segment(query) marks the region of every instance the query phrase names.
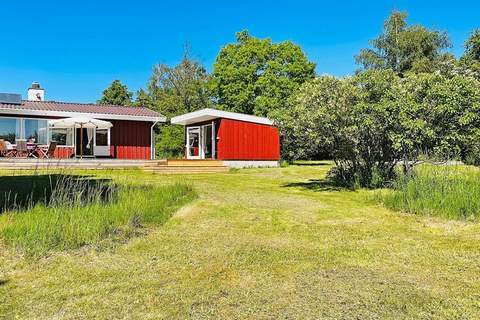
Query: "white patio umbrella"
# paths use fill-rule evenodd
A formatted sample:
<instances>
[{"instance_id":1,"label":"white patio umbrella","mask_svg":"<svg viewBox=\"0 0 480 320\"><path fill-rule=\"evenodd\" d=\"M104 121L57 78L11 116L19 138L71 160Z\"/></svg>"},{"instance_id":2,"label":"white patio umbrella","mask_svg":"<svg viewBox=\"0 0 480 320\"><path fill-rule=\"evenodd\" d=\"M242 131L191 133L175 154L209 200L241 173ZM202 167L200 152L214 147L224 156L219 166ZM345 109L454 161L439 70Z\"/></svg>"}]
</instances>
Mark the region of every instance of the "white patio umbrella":
<instances>
[{"instance_id":1,"label":"white patio umbrella","mask_svg":"<svg viewBox=\"0 0 480 320\"><path fill-rule=\"evenodd\" d=\"M73 117L69 118L54 120L50 120L49 123L50 126L56 128L81 128L79 129L87 128L94 129L92 128L101 129L108 129L114 126L113 124L107 121L92 118L84 117ZM80 143L80 158L83 158L83 130L79 132L81 133L80 140L82 143Z\"/></svg>"}]
</instances>

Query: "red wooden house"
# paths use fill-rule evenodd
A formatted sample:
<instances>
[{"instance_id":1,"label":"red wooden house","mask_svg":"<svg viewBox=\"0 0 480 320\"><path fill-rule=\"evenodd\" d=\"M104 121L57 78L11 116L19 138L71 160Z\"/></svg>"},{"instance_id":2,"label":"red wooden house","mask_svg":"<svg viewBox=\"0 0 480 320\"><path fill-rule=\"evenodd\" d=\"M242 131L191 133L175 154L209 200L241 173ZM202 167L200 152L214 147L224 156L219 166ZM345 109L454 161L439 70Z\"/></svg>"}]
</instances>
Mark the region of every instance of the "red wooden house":
<instances>
[{"instance_id":1,"label":"red wooden house","mask_svg":"<svg viewBox=\"0 0 480 320\"><path fill-rule=\"evenodd\" d=\"M278 162L280 158L280 144L278 128L274 126L273 121L267 118L212 109L204 109L178 116L171 119L171 123L185 125L185 158L190 159L213 159L222 160L225 165L236 167L278 166Z\"/></svg>"},{"instance_id":2,"label":"red wooden house","mask_svg":"<svg viewBox=\"0 0 480 320\"><path fill-rule=\"evenodd\" d=\"M133 107L44 101L44 90L35 82L28 91L28 100L22 100L18 94L0 94L0 138L13 146L20 138L38 144L48 145L52 141L57 141L57 147L54 154L56 158L68 158L80 156L85 157L106 157L120 159L153 159L155 155L154 146L153 128L156 123L166 121L165 117L158 113L143 107ZM75 126L58 127L52 125L55 119L65 119L68 118L96 119L106 121L110 124L104 127L82 128Z\"/></svg>"}]
</instances>

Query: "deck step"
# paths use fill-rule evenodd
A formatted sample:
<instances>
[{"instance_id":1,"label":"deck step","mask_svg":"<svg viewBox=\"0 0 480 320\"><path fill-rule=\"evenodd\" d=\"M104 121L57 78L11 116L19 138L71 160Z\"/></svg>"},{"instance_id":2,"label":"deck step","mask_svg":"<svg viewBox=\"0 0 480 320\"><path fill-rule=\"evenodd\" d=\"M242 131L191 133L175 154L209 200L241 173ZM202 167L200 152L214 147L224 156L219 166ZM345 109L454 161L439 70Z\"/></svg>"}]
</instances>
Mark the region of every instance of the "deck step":
<instances>
[{"instance_id":1,"label":"deck step","mask_svg":"<svg viewBox=\"0 0 480 320\"><path fill-rule=\"evenodd\" d=\"M152 173L157 174L186 174L215 173L219 173L228 172L229 170L228 168L224 168L220 167L216 168L207 168L194 167L190 168L187 168L187 170L182 170L170 168L160 169L162 170L154 169L144 169L144 172Z\"/></svg>"},{"instance_id":2,"label":"deck step","mask_svg":"<svg viewBox=\"0 0 480 320\"><path fill-rule=\"evenodd\" d=\"M168 166L172 166L197 167L203 166L208 167L220 167L224 166L222 161L220 160L196 160L174 159L169 159L167 160L167 164Z\"/></svg>"},{"instance_id":3,"label":"deck step","mask_svg":"<svg viewBox=\"0 0 480 320\"><path fill-rule=\"evenodd\" d=\"M0 170L40 170L49 169L49 170L58 169L142 169L146 172L157 173L177 173L182 174L203 173L226 172L230 169L222 164L224 162L217 160L190 160L174 159L168 160L164 159L160 160L128 160L106 159L13 159L1 158L0 161Z\"/></svg>"},{"instance_id":4,"label":"deck step","mask_svg":"<svg viewBox=\"0 0 480 320\"><path fill-rule=\"evenodd\" d=\"M189 166L191 167L173 166L158 166L160 167L152 168L144 168L144 170L159 171L181 171L202 170L207 170L205 171L212 170L216 170L220 171L230 169L227 167L195 167Z\"/></svg>"}]
</instances>

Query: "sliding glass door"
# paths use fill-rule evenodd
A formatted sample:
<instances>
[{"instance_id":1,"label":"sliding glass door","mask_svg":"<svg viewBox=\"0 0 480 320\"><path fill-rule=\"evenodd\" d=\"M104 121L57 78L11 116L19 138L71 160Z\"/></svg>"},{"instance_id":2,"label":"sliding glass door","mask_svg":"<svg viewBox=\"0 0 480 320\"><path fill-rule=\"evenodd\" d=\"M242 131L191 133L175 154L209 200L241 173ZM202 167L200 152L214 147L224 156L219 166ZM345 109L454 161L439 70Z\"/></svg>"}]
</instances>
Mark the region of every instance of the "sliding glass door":
<instances>
[{"instance_id":1,"label":"sliding glass door","mask_svg":"<svg viewBox=\"0 0 480 320\"><path fill-rule=\"evenodd\" d=\"M94 136L94 128L76 128L75 137L75 149L77 157L94 157L94 141L93 143Z\"/></svg>"},{"instance_id":2,"label":"sliding glass door","mask_svg":"<svg viewBox=\"0 0 480 320\"><path fill-rule=\"evenodd\" d=\"M213 124L209 124L207 125L192 127L187 127L186 138L187 142L186 145L186 153L187 159L215 159L215 135L214 133L215 129Z\"/></svg>"}]
</instances>

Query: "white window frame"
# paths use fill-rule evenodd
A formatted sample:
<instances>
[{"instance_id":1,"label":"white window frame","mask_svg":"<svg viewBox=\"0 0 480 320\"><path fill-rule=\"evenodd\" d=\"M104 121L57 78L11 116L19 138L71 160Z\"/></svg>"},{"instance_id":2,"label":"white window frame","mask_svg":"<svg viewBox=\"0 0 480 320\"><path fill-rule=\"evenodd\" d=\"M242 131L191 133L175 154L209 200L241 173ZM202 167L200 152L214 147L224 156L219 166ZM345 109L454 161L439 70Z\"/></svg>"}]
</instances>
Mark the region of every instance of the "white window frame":
<instances>
[{"instance_id":1,"label":"white window frame","mask_svg":"<svg viewBox=\"0 0 480 320\"><path fill-rule=\"evenodd\" d=\"M94 131L94 137L93 141L94 147L94 156L110 156L111 142L111 128L106 128L108 129L98 129L101 130L106 130L107 132L107 145L105 146L97 146L96 136L97 130L96 128Z\"/></svg>"},{"instance_id":2,"label":"white window frame","mask_svg":"<svg viewBox=\"0 0 480 320\"><path fill-rule=\"evenodd\" d=\"M186 142L185 146L186 152L186 158L194 160L197 159L205 159L206 134L205 133L207 127L212 127L212 138L211 136L212 144L212 155L211 159L216 159L216 140L215 123L213 120L212 123L207 124L198 126L194 126L186 127ZM199 156L190 156L189 151L190 130L198 130L199 134Z\"/></svg>"},{"instance_id":3,"label":"white window frame","mask_svg":"<svg viewBox=\"0 0 480 320\"><path fill-rule=\"evenodd\" d=\"M76 129L72 128L72 137L71 142L72 140L72 145L59 145L57 144L56 148L75 148L75 130ZM53 140L50 140L50 131L53 131L53 129L71 129L69 128L53 128L49 126L48 125L47 134L47 144L48 144Z\"/></svg>"},{"instance_id":4,"label":"white window frame","mask_svg":"<svg viewBox=\"0 0 480 320\"><path fill-rule=\"evenodd\" d=\"M186 144L186 155L187 159L193 159L191 160L198 159L202 159L202 146L201 148L202 142L202 138L203 140L201 126L193 126L191 127L187 127ZM198 144L199 151L198 156L191 156L189 151L190 145L189 147L190 135L190 130L198 130L199 139Z\"/></svg>"}]
</instances>

